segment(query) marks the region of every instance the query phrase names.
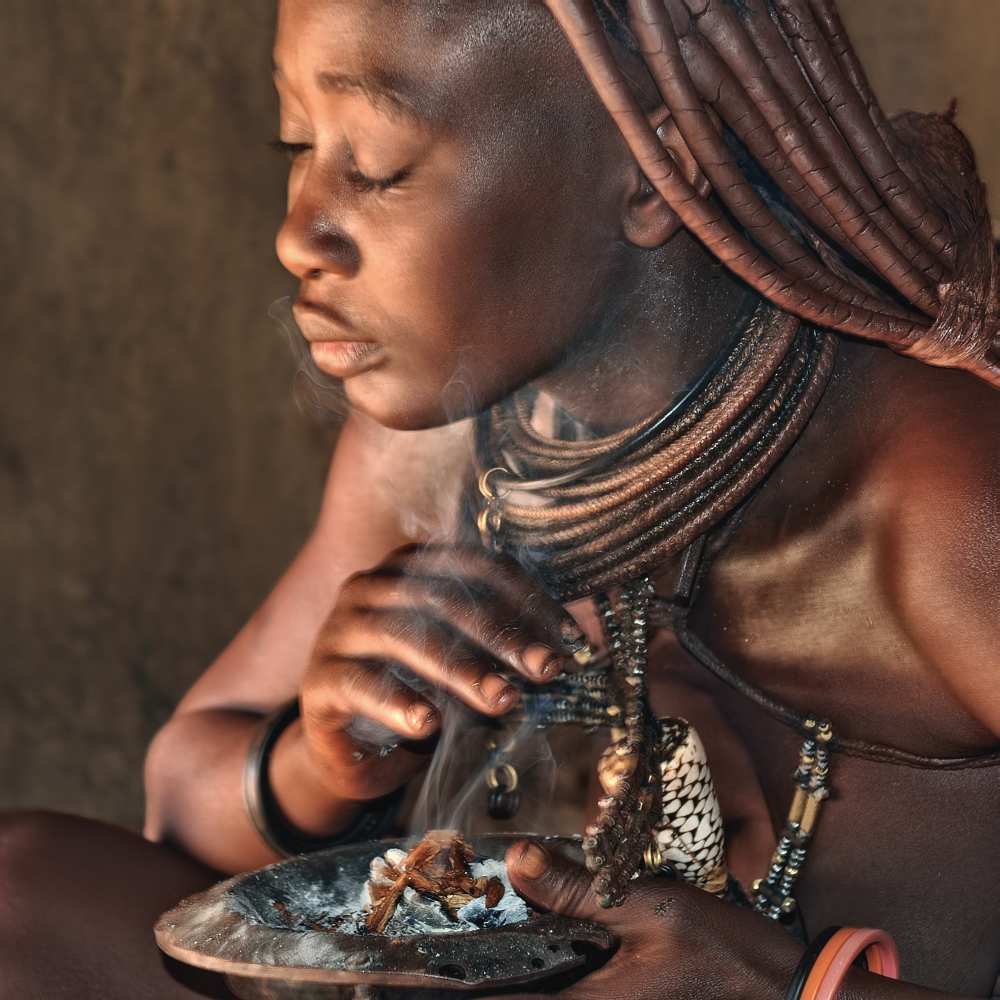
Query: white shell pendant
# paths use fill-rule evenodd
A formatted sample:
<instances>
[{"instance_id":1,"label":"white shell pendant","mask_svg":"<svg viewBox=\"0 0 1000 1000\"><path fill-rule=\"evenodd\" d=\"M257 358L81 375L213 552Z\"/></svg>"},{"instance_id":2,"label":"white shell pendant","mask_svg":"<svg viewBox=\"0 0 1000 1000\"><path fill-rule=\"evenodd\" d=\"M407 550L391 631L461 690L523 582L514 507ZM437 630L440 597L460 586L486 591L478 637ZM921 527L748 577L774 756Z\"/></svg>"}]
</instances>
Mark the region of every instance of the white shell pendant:
<instances>
[{"instance_id":1,"label":"white shell pendant","mask_svg":"<svg viewBox=\"0 0 1000 1000\"><path fill-rule=\"evenodd\" d=\"M672 753L668 753L660 762L662 797L662 812L660 822L654 826L660 864L672 866L679 878L712 893L721 894L725 891L728 879L723 826L719 805L703 745L695 729L682 719L660 719L661 733L673 743L680 728L682 734Z\"/></svg>"}]
</instances>

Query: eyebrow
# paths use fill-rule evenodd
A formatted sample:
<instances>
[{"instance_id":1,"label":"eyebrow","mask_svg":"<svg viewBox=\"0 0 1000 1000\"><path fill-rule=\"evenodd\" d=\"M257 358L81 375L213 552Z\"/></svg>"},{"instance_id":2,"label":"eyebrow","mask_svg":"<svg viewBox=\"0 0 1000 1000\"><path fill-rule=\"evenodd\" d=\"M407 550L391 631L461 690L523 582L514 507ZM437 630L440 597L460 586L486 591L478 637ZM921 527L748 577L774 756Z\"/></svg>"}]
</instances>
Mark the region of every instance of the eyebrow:
<instances>
[{"instance_id":1,"label":"eyebrow","mask_svg":"<svg viewBox=\"0 0 1000 1000\"><path fill-rule=\"evenodd\" d=\"M431 116L415 101L402 84L386 74L376 72L360 75L319 70L314 77L320 91L338 93L355 93L364 96L371 104L388 117L408 123L426 126L432 121ZM281 68L276 62L273 66L273 74L276 79L285 79Z\"/></svg>"}]
</instances>

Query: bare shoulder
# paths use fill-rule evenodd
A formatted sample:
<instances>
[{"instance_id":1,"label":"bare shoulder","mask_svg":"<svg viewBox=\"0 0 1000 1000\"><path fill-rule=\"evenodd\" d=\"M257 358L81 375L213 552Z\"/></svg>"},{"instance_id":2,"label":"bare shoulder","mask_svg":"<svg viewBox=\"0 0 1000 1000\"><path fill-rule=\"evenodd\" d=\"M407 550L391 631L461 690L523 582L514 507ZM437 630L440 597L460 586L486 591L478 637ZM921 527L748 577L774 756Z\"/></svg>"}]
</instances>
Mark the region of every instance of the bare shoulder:
<instances>
[{"instance_id":1,"label":"bare shoulder","mask_svg":"<svg viewBox=\"0 0 1000 1000\"><path fill-rule=\"evenodd\" d=\"M911 638L966 709L1000 738L1000 581L1000 393L966 374L929 368L900 358L882 366L884 391L879 400L877 455L871 464L885 502L884 542L888 555L885 585Z\"/></svg>"},{"instance_id":2,"label":"bare shoulder","mask_svg":"<svg viewBox=\"0 0 1000 1000\"><path fill-rule=\"evenodd\" d=\"M342 430L331 463L317 533L321 539L328 533L343 537L345 524L372 529L398 536L398 543L446 538L454 530L462 487L473 462L473 434L470 420L422 431L397 431L386 428L366 418L352 414Z\"/></svg>"},{"instance_id":3,"label":"bare shoulder","mask_svg":"<svg viewBox=\"0 0 1000 1000\"><path fill-rule=\"evenodd\" d=\"M350 575L377 566L391 551L408 542L440 537L452 528L459 508L459 495L472 453L471 427L460 424L422 432L394 432L352 414L341 429L330 463L320 513L311 535L255 613L183 699L179 711L239 705L265 711L294 695L318 631L335 603L340 587Z\"/></svg>"},{"instance_id":4,"label":"bare shoulder","mask_svg":"<svg viewBox=\"0 0 1000 1000\"><path fill-rule=\"evenodd\" d=\"M312 600L330 606L344 580L352 574L376 566L394 549L412 542L445 540L456 526L462 487L472 459L473 434L469 421L423 431L394 431L352 412L342 428L333 453L315 529L291 569Z\"/></svg>"}]
</instances>

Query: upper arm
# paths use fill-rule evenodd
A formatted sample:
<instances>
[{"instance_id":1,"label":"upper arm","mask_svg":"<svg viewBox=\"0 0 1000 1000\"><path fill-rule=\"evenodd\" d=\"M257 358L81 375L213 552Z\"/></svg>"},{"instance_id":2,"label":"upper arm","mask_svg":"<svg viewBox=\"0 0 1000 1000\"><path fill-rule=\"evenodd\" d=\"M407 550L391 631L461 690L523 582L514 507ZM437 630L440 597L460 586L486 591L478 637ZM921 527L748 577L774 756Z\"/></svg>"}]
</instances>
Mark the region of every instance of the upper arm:
<instances>
[{"instance_id":1,"label":"upper arm","mask_svg":"<svg viewBox=\"0 0 1000 1000\"><path fill-rule=\"evenodd\" d=\"M899 484L892 520L896 601L911 637L920 652L970 715L1000 739L1000 529L1000 394L986 390L984 395L974 392L972 406L953 400L920 429L912 430L901 444L893 465Z\"/></svg>"},{"instance_id":2,"label":"upper arm","mask_svg":"<svg viewBox=\"0 0 1000 1000\"><path fill-rule=\"evenodd\" d=\"M210 667L183 697L177 712L228 706L264 712L295 695L318 631L333 606L340 588L348 576L378 564L388 553L406 543L449 532L454 520L462 475L470 454L471 438L466 424L419 432L392 432L356 415L350 415L342 428L331 461L319 515L310 537L259 608Z\"/></svg>"}]
</instances>

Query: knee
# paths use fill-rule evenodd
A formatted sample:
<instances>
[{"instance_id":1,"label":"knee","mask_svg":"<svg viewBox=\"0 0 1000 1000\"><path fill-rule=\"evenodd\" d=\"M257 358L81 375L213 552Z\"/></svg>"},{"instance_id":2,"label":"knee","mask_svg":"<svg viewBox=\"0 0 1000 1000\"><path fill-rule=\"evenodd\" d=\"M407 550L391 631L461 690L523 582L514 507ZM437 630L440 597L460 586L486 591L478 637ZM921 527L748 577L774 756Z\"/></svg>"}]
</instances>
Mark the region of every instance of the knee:
<instances>
[{"instance_id":1,"label":"knee","mask_svg":"<svg viewBox=\"0 0 1000 1000\"><path fill-rule=\"evenodd\" d=\"M0 872L5 873L17 870L21 865L50 835L51 828L59 819L57 814L39 811L17 811L0 813Z\"/></svg>"},{"instance_id":2,"label":"knee","mask_svg":"<svg viewBox=\"0 0 1000 1000\"><path fill-rule=\"evenodd\" d=\"M41 888L45 871L52 867L53 858L58 857L59 845L71 835L75 820L71 817L52 812L39 811L0 812L0 899L23 902L25 892L32 887Z\"/></svg>"}]
</instances>

